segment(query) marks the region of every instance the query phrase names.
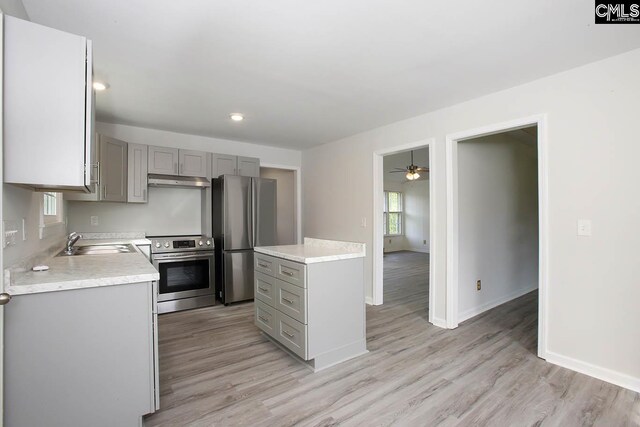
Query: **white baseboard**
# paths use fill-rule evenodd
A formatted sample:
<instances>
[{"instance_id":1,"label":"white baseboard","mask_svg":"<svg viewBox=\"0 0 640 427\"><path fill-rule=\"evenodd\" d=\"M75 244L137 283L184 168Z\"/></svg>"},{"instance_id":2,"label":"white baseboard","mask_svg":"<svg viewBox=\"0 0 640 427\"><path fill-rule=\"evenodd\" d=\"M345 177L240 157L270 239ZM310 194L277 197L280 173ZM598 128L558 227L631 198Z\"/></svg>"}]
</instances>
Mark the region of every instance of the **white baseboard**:
<instances>
[{"instance_id":1,"label":"white baseboard","mask_svg":"<svg viewBox=\"0 0 640 427\"><path fill-rule=\"evenodd\" d=\"M533 291L538 288L537 284L531 288L520 289L494 300L488 302L476 307L472 307L472 308L458 314L458 323L462 323L462 322L480 314L497 306L524 295L528 293Z\"/></svg>"},{"instance_id":2,"label":"white baseboard","mask_svg":"<svg viewBox=\"0 0 640 427\"><path fill-rule=\"evenodd\" d=\"M429 253L429 248L425 246L422 246L418 247L411 247L408 249L407 250L414 252Z\"/></svg>"},{"instance_id":3,"label":"white baseboard","mask_svg":"<svg viewBox=\"0 0 640 427\"><path fill-rule=\"evenodd\" d=\"M552 352L546 351L546 361L580 373L582 373L615 385L640 393L640 378L635 377L595 365L569 357Z\"/></svg>"},{"instance_id":4,"label":"white baseboard","mask_svg":"<svg viewBox=\"0 0 640 427\"><path fill-rule=\"evenodd\" d=\"M365 299L365 303L369 305L374 305L373 300L373 298L368 296L366 296Z\"/></svg>"},{"instance_id":5,"label":"white baseboard","mask_svg":"<svg viewBox=\"0 0 640 427\"><path fill-rule=\"evenodd\" d=\"M432 322L433 325L442 328L447 328L446 321L443 319L433 317Z\"/></svg>"}]
</instances>

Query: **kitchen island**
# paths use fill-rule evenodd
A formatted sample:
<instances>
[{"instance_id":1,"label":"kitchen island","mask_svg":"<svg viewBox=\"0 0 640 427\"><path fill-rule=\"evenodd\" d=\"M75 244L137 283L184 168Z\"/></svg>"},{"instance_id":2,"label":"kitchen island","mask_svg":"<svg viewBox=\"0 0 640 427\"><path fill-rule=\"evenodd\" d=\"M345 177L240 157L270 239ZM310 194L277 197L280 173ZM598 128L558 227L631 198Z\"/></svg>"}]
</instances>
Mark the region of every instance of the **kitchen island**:
<instances>
[{"instance_id":1,"label":"kitchen island","mask_svg":"<svg viewBox=\"0 0 640 427\"><path fill-rule=\"evenodd\" d=\"M303 245L256 247L254 257L255 323L271 340L316 372L339 363L366 353L366 339L364 289L364 268L365 244L359 243L306 238Z\"/></svg>"},{"instance_id":2,"label":"kitchen island","mask_svg":"<svg viewBox=\"0 0 640 427\"><path fill-rule=\"evenodd\" d=\"M145 255L137 249L130 253L42 257L38 263L48 265L49 271L33 272L25 266L4 274L8 281L5 291L13 297L5 307L5 406L11 409L4 412L6 425L39 425L58 426L81 425L106 426L140 426L142 416L159 409L157 343L156 282L160 276ZM84 244L147 243L140 240L115 239L96 241L79 241L77 247Z\"/></svg>"}]
</instances>

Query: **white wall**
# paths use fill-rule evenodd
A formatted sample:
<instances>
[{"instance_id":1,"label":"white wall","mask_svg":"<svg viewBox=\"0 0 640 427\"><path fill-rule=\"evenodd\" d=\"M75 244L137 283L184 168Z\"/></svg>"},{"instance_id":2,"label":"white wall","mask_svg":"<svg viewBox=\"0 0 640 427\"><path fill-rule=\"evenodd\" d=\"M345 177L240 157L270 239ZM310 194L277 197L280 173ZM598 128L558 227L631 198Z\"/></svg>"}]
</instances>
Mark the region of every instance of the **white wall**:
<instances>
[{"instance_id":1,"label":"white wall","mask_svg":"<svg viewBox=\"0 0 640 427\"><path fill-rule=\"evenodd\" d=\"M62 247L63 241L67 229L63 226L53 228L54 232L43 239L40 239L40 214L42 193L36 192L9 184L3 184L3 221L10 221L19 231L16 241L16 245L5 248L3 252L5 267L10 267L16 263L37 253L46 251L55 246ZM22 218L25 218L25 232L26 240L22 240Z\"/></svg>"},{"instance_id":2,"label":"white wall","mask_svg":"<svg viewBox=\"0 0 640 427\"><path fill-rule=\"evenodd\" d=\"M201 234L201 194L203 190L197 189L169 188L160 188L150 187L148 191L148 204L133 204L106 202L91 202L69 201L67 205L68 230L80 232L143 232L149 235L176 235ZM99 226L91 226L91 216L98 216Z\"/></svg>"},{"instance_id":3,"label":"white wall","mask_svg":"<svg viewBox=\"0 0 640 427\"><path fill-rule=\"evenodd\" d=\"M640 320L639 254L640 230L636 225L640 210L637 184L640 180L637 121L640 93L637 77L640 73L640 49L430 113L392 124L305 151L303 155L304 230L306 236L366 242L365 277L368 297L372 296L372 275L373 155L375 151L433 138L430 178L436 186L430 200L435 206L437 229L433 230L436 248L431 255L438 272L434 280L434 315L438 320L445 319L446 229L445 135L539 114L547 114L549 209L548 333L546 355L550 360L604 377L640 390L640 343L637 330ZM593 237L576 237L576 221L583 218L593 220ZM362 217L367 218L367 227L361 227Z\"/></svg>"},{"instance_id":4,"label":"white wall","mask_svg":"<svg viewBox=\"0 0 640 427\"><path fill-rule=\"evenodd\" d=\"M459 258L458 289L459 309L458 320L461 322L499 304L530 292L538 287L538 227L537 154L535 145L527 145L503 133L458 143L458 162ZM476 291L476 280L482 280L482 290Z\"/></svg>"},{"instance_id":5,"label":"white wall","mask_svg":"<svg viewBox=\"0 0 640 427\"><path fill-rule=\"evenodd\" d=\"M290 170L271 168L260 168L260 177L277 180L277 237L279 245L287 245L296 243L296 232L297 228L296 221L296 202L295 179L294 172Z\"/></svg>"},{"instance_id":6,"label":"white wall","mask_svg":"<svg viewBox=\"0 0 640 427\"><path fill-rule=\"evenodd\" d=\"M138 127L97 122L96 129L98 133L128 142L151 145L197 150L217 153L253 157L258 157L263 165L276 165L299 167L301 163L301 152L297 150L286 149L236 141L164 131Z\"/></svg>"},{"instance_id":7,"label":"white wall","mask_svg":"<svg viewBox=\"0 0 640 427\"><path fill-rule=\"evenodd\" d=\"M429 179L421 179L413 181L407 181L403 186L404 190L405 208L404 216L405 222L406 250L429 253L430 229L430 209L429 186Z\"/></svg>"}]
</instances>

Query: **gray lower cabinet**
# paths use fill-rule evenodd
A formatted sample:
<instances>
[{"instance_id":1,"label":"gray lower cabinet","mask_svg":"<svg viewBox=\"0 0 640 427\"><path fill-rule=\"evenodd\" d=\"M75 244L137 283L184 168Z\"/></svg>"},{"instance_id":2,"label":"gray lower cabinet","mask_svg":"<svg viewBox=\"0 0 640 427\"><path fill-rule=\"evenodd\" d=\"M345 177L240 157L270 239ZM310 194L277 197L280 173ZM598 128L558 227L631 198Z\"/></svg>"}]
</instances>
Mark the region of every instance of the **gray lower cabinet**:
<instances>
[{"instance_id":1,"label":"gray lower cabinet","mask_svg":"<svg viewBox=\"0 0 640 427\"><path fill-rule=\"evenodd\" d=\"M254 261L255 323L268 337L303 361L316 372L367 352L366 347L363 258L358 258L307 264L299 263L255 252Z\"/></svg>"},{"instance_id":2,"label":"gray lower cabinet","mask_svg":"<svg viewBox=\"0 0 640 427\"><path fill-rule=\"evenodd\" d=\"M157 357L157 314L154 309L155 283L140 283L14 296L5 308L4 421L6 426L139 426L143 415L153 412L158 408Z\"/></svg>"},{"instance_id":3,"label":"gray lower cabinet","mask_svg":"<svg viewBox=\"0 0 640 427\"><path fill-rule=\"evenodd\" d=\"M148 201L147 196L148 184L147 186L148 156L148 146L139 144L128 143L128 177L127 181L128 185L127 198L127 203L145 203Z\"/></svg>"}]
</instances>

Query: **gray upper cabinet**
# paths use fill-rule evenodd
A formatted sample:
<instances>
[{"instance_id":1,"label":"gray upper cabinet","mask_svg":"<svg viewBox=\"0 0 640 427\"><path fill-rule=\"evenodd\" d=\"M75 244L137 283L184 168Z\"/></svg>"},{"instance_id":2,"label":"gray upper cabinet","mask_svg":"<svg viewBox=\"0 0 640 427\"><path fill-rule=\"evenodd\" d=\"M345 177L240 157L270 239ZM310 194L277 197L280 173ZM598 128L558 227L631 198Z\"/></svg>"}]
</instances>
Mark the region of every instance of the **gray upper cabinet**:
<instances>
[{"instance_id":1,"label":"gray upper cabinet","mask_svg":"<svg viewBox=\"0 0 640 427\"><path fill-rule=\"evenodd\" d=\"M260 177L260 158L254 158L221 154L213 154L212 169L212 177L218 177L221 175L235 175L253 177Z\"/></svg>"},{"instance_id":2,"label":"gray upper cabinet","mask_svg":"<svg viewBox=\"0 0 640 427\"><path fill-rule=\"evenodd\" d=\"M148 173L151 174L178 175L179 154L179 150L175 148L148 146Z\"/></svg>"},{"instance_id":3,"label":"gray upper cabinet","mask_svg":"<svg viewBox=\"0 0 640 427\"><path fill-rule=\"evenodd\" d=\"M185 176L207 177L208 163L208 153L204 152L163 147L149 146L148 151L148 174L176 175Z\"/></svg>"},{"instance_id":4,"label":"gray upper cabinet","mask_svg":"<svg viewBox=\"0 0 640 427\"><path fill-rule=\"evenodd\" d=\"M127 202L127 190L128 150L127 143L122 141L107 137L100 136L100 159L101 163L100 172L100 188L103 201L122 202Z\"/></svg>"},{"instance_id":5,"label":"gray upper cabinet","mask_svg":"<svg viewBox=\"0 0 640 427\"><path fill-rule=\"evenodd\" d=\"M4 182L29 185L33 188L88 191L91 183L92 158L95 154L93 131L92 53L90 39L4 15L3 101L4 137Z\"/></svg>"},{"instance_id":6,"label":"gray upper cabinet","mask_svg":"<svg viewBox=\"0 0 640 427\"><path fill-rule=\"evenodd\" d=\"M241 176L256 177L260 177L260 160L257 158L243 157L239 156L237 162L238 166L238 170L237 174Z\"/></svg>"},{"instance_id":7,"label":"gray upper cabinet","mask_svg":"<svg viewBox=\"0 0 640 427\"><path fill-rule=\"evenodd\" d=\"M207 177L208 161L208 153L198 151L186 150L181 149L179 152L179 175L184 176Z\"/></svg>"},{"instance_id":8,"label":"gray upper cabinet","mask_svg":"<svg viewBox=\"0 0 640 427\"><path fill-rule=\"evenodd\" d=\"M147 201L148 146L144 145L128 143L128 175L127 179L128 185L127 198L127 202L132 203L146 203Z\"/></svg>"}]
</instances>

